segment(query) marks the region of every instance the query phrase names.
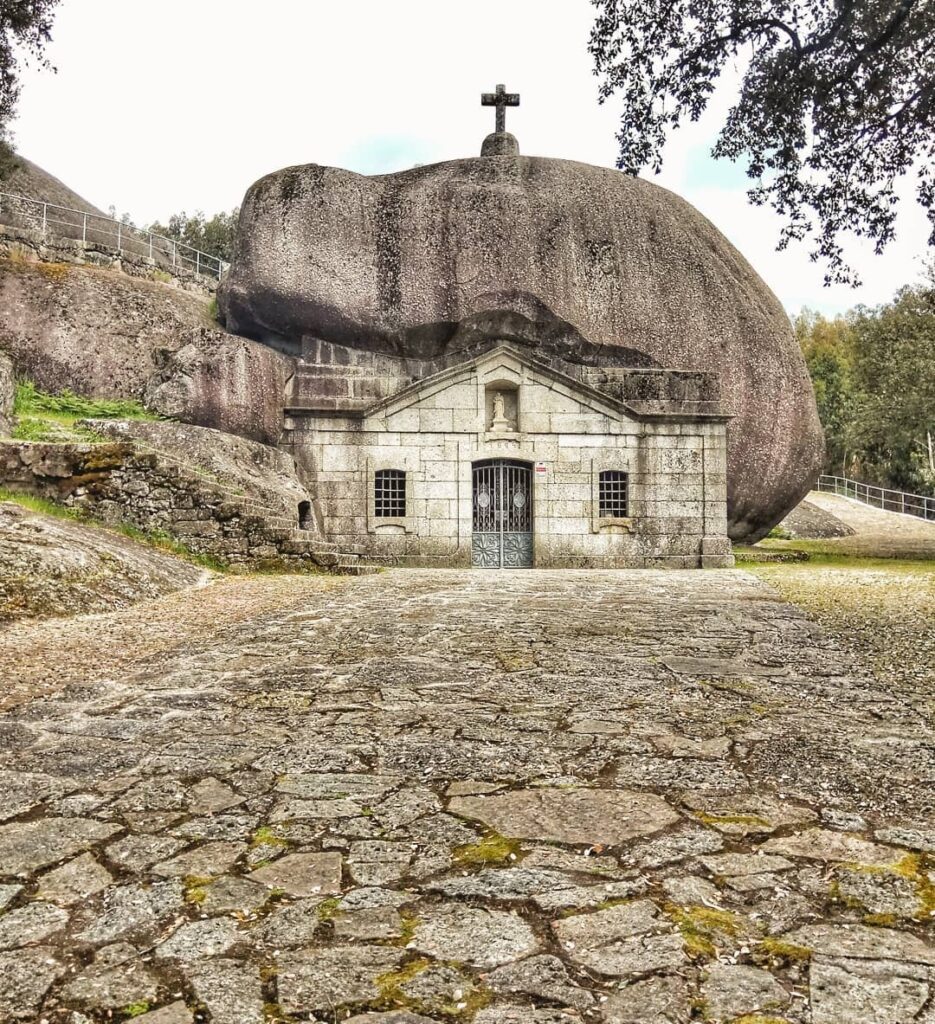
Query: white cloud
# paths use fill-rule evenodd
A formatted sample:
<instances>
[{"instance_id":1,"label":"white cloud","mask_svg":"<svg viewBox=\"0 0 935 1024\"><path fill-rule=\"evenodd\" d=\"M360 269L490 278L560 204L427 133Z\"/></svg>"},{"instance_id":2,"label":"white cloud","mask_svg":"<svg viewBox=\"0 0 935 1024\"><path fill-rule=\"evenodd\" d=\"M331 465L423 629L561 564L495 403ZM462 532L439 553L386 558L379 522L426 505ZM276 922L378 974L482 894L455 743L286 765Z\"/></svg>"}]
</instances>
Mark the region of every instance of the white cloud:
<instances>
[{"instance_id":1,"label":"white cloud","mask_svg":"<svg viewBox=\"0 0 935 1024\"><path fill-rule=\"evenodd\" d=\"M313 0L158 0L63 0L49 54L59 73L27 72L16 130L20 150L100 207L112 204L142 223L182 209L211 212L235 206L253 180L288 163L319 162L374 173L422 162L474 155L492 124L492 111L479 106L479 93L501 82L522 94L522 106L506 115L525 153L613 165L618 105L599 106L586 45L594 8L585 0L546 4L539 0L362 0L345 4ZM821 271L808 262L804 252L777 254L772 251L779 227L770 211L751 211L735 178L695 184L698 159L711 142L717 120L708 117L676 134L668 148L665 174L656 180L693 201L744 252L790 309L806 303L829 309L882 301L899 285L918 276L913 258L924 247L925 219L909 206L905 237L882 258L864 257L858 263L867 283L859 292L821 289Z\"/></svg>"}]
</instances>

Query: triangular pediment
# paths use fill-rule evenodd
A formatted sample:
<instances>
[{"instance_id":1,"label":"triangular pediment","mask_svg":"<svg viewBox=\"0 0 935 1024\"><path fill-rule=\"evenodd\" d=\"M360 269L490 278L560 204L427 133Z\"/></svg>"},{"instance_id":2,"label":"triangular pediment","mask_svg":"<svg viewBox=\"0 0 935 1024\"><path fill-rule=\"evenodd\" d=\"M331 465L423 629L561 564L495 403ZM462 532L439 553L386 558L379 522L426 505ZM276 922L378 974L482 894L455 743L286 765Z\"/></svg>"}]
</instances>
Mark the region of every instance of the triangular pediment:
<instances>
[{"instance_id":1,"label":"triangular pediment","mask_svg":"<svg viewBox=\"0 0 935 1024\"><path fill-rule=\"evenodd\" d=\"M520 385L538 384L575 401L589 410L607 416L618 417L623 415L638 421L641 417L623 403L568 375L534 359L528 353L509 343L504 343L476 357L417 381L393 395L379 401L365 411L365 417L386 417L430 400L441 391L465 383L493 384L499 381Z\"/></svg>"}]
</instances>

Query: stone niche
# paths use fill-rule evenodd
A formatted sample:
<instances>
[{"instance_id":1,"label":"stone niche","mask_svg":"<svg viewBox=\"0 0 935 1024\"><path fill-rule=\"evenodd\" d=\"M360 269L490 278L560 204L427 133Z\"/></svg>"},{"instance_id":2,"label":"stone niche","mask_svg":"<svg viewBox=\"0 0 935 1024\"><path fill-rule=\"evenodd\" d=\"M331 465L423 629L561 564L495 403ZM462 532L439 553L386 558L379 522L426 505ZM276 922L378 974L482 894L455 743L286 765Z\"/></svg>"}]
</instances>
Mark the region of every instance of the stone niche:
<instances>
[{"instance_id":1,"label":"stone niche","mask_svg":"<svg viewBox=\"0 0 935 1024\"><path fill-rule=\"evenodd\" d=\"M520 390L517 383L506 379L499 379L485 384L485 431L492 433L518 433L520 429Z\"/></svg>"}]
</instances>

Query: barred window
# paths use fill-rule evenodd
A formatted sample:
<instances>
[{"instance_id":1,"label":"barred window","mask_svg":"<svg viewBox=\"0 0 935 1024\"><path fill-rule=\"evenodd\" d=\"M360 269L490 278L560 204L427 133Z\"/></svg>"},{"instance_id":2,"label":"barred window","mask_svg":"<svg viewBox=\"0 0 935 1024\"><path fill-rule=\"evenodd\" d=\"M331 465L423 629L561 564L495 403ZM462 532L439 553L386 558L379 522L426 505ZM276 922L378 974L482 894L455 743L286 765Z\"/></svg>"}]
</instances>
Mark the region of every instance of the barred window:
<instances>
[{"instance_id":1,"label":"barred window","mask_svg":"<svg viewBox=\"0 0 935 1024\"><path fill-rule=\"evenodd\" d=\"M391 469L375 471L375 496L374 513L376 517L404 517L406 513L406 475L404 471Z\"/></svg>"},{"instance_id":2,"label":"barred window","mask_svg":"<svg viewBox=\"0 0 935 1024\"><path fill-rule=\"evenodd\" d=\"M622 518L628 516L628 474L622 471L614 470L600 472L599 479L599 517L609 517Z\"/></svg>"}]
</instances>

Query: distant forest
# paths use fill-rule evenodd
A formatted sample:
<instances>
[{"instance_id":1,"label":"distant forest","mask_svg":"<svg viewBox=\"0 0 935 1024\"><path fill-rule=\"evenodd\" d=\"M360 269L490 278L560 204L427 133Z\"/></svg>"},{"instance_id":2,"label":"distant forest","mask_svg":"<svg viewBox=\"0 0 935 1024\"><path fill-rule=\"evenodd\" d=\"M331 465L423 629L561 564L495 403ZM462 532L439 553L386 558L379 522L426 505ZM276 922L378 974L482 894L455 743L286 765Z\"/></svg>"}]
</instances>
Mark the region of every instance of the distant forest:
<instances>
[{"instance_id":1,"label":"distant forest","mask_svg":"<svg viewBox=\"0 0 935 1024\"><path fill-rule=\"evenodd\" d=\"M872 309L859 307L831 320L806 308L794 320L794 325L814 386L827 447L824 472L887 487L925 494L935 494L935 264L931 265L926 282L901 289L892 301Z\"/></svg>"},{"instance_id":2,"label":"distant forest","mask_svg":"<svg viewBox=\"0 0 935 1024\"><path fill-rule=\"evenodd\" d=\"M232 252L233 240L239 214L239 206L228 212L220 212L208 218L199 210L191 216L184 212L172 215L166 224L157 222L147 225L147 230L181 242L207 254L216 256L225 261L230 261Z\"/></svg>"}]
</instances>

